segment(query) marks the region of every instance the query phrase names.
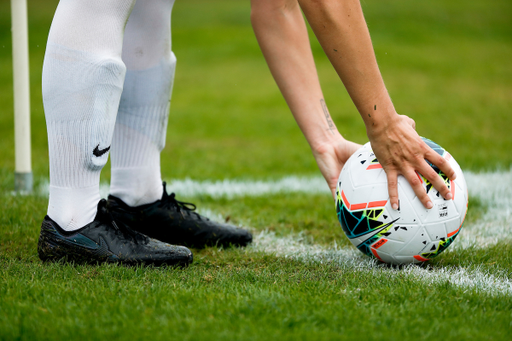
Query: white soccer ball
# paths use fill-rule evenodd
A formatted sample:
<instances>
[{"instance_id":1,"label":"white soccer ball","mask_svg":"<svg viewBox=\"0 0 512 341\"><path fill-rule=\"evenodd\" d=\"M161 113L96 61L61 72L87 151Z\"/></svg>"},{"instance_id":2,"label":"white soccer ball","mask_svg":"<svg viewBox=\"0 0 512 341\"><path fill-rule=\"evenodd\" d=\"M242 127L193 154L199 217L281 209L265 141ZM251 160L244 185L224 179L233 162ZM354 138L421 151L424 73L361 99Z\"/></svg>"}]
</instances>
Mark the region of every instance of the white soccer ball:
<instances>
[{"instance_id":1,"label":"white soccer ball","mask_svg":"<svg viewBox=\"0 0 512 341\"><path fill-rule=\"evenodd\" d=\"M448 161L456 173L456 180L452 181L436 167L432 166L448 186L453 196L453 200L445 200L427 179L417 174L434 205L432 209L426 209L417 197L404 176L398 176L398 189L400 206L398 210L392 210L389 199L386 174L376 158L369 142L351 156L341 171L337 187L336 208L338 218L343 230L351 242L363 253L386 263L395 264L420 263L435 257L447 248L454 240L460 231L467 213L468 201L467 186L461 168L452 156L440 146L424 137L426 143Z\"/></svg>"}]
</instances>

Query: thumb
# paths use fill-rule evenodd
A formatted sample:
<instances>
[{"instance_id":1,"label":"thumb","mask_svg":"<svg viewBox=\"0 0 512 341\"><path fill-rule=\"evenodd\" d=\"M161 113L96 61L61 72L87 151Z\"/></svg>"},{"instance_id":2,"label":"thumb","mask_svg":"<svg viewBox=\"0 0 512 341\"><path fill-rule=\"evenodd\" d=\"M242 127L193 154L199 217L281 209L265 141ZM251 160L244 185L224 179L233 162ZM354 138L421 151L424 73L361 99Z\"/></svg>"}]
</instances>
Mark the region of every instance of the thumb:
<instances>
[{"instance_id":1,"label":"thumb","mask_svg":"<svg viewBox=\"0 0 512 341\"><path fill-rule=\"evenodd\" d=\"M334 183L334 187L332 184L329 184L330 189L334 200L336 200L336 183Z\"/></svg>"}]
</instances>

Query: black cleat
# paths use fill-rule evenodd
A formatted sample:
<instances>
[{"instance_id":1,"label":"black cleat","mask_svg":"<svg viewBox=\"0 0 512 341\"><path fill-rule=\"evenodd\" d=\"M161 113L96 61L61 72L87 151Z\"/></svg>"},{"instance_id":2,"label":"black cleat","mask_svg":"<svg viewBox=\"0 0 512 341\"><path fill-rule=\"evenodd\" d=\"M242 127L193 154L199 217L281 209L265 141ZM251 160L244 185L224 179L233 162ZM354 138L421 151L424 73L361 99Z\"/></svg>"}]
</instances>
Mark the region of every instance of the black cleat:
<instances>
[{"instance_id":1,"label":"black cleat","mask_svg":"<svg viewBox=\"0 0 512 341\"><path fill-rule=\"evenodd\" d=\"M108 199L108 208L116 221L121 221L132 229L156 239L169 243L196 248L202 248L206 246L227 246L231 245L238 246L245 246L252 241L252 233L229 224L214 222L194 212L196 208L194 204L182 202L175 199L175 194L167 195L166 185L164 181L164 191L162 199L150 204L133 207L128 206L120 199L111 195Z\"/></svg>"},{"instance_id":2,"label":"black cleat","mask_svg":"<svg viewBox=\"0 0 512 341\"><path fill-rule=\"evenodd\" d=\"M183 266L191 263L193 259L191 251L185 247L181 246L170 245L148 237L131 229L120 222L115 222L107 208L106 199L101 199L98 205L98 212L93 222L90 223L78 230L69 232L64 230L48 216L44 218L41 229L38 246L39 258L44 261L52 261L63 259L84 263L117 262L127 264L179 265Z\"/></svg>"}]
</instances>

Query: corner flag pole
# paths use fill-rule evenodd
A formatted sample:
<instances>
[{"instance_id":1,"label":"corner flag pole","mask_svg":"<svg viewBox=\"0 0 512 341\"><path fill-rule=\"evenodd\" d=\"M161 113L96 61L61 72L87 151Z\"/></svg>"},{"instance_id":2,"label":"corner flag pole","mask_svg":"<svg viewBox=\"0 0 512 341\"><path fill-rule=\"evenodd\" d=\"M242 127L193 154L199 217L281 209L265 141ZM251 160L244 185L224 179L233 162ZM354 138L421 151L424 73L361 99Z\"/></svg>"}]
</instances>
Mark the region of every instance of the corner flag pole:
<instances>
[{"instance_id":1,"label":"corner flag pole","mask_svg":"<svg viewBox=\"0 0 512 341\"><path fill-rule=\"evenodd\" d=\"M15 131L15 191L19 193L31 193L33 185L33 176L31 166L30 114L29 72L28 42L27 7L26 0L11 0L12 40L13 62L13 76Z\"/></svg>"}]
</instances>

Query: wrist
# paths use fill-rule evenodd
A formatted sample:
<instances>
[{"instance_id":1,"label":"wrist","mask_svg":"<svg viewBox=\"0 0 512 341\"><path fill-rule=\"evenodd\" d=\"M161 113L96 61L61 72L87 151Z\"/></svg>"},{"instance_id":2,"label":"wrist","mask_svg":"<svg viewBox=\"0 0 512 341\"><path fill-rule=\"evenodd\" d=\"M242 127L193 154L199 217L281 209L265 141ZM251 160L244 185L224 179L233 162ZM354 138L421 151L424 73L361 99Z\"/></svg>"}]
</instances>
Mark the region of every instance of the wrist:
<instances>
[{"instance_id":1,"label":"wrist","mask_svg":"<svg viewBox=\"0 0 512 341\"><path fill-rule=\"evenodd\" d=\"M400 117L392 107L392 110L383 110L379 112L378 110L374 110L375 112L366 114L367 118L368 119L364 120L366 128L367 135L370 140L375 136L383 134L391 127L395 125L398 121Z\"/></svg>"},{"instance_id":2,"label":"wrist","mask_svg":"<svg viewBox=\"0 0 512 341\"><path fill-rule=\"evenodd\" d=\"M372 95L362 99L363 100L353 100L365 124L367 133L369 137L386 129L389 124L399 116L396 111L392 102L385 88L382 88L381 91L375 91Z\"/></svg>"},{"instance_id":3,"label":"wrist","mask_svg":"<svg viewBox=\"0 0 512 341\"><path fill-rule=\"evenodd\" d=\"M299 110L291 110L299 126L311 149L314 151L325 145L331 145L343 139L324 104L309 108L303 107ZM321 104L323 100L319 102Z\"/></svg>"},{"instance_id":4,"label":"wrist","mask_svg":"<svg viewBox=\"0 0 512 341\"><path fill-rule=\"evenodd\" d=\"M311 150L314 155L320 155L325 153L332 149L334 146L342 144L348 141L336 130L333 135L330 133L323 136L318 137L311 141L308 140Z\"/></svg>"}]
</instances>

